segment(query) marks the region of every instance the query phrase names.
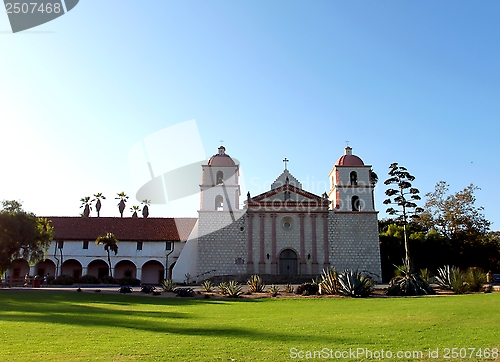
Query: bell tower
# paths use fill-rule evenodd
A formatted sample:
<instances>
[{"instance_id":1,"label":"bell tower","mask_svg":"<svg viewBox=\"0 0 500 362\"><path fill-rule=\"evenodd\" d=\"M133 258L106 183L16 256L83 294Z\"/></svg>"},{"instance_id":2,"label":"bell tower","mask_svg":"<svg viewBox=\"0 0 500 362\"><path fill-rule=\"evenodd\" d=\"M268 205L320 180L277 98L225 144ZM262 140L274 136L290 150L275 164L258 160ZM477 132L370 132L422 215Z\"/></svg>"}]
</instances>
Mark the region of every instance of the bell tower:
<instances>
[{"instance_id":1,"label":"bell tower","mask_svg":"<svg viewBox=\"0 0 500 362\"><path fill-rule=\"evenodd\" d=\"M374 212L374 196L373 192L375 184L372 175L372 169L370 165L365 165L361 158L352 154L352 148L347 145L344 149L344 155L339 158L329 174L330 186L330 190L328 196L331 201L332 209L338 212L350 212L354 213L365 212Z\"/></svg>"},{"instance_id":2,"label":"bell tower","mask_svg":"<svg viewBox=\"0 0 500 362\"><path fill-rule=\"evenodd\" d=\"M240 187L238 182L239 172L239 167L230 156L225 153L225 146L220 146L217 153L211 157L206 165L202 165L202 183L200 187L201 192L200 211L231 212L239 208Z\"/></svg>"}]
</instances>

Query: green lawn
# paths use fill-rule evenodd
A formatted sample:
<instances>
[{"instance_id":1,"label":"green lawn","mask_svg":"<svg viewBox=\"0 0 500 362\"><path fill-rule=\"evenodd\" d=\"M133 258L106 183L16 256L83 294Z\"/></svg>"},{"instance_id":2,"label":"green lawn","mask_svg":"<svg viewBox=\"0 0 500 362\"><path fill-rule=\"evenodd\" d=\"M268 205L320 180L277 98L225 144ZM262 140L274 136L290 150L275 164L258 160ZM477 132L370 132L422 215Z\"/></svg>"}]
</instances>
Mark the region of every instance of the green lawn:
<instances>
[{"instance_id":1,"label":"green lawn","mask_svg":"<svg viewBox=\"0 0 500 362\"><path fill-rule=\"evenodd\" d=\"M457 296L417 298L379 298L357 299L337 298L206 300L156 298L144 296L84 292L20 291L0 290L0 305L1 361L207 361L274 361L303 360L300 353L320 351L324 354L313 360L328 360L343 353L345 357L337 360L368 360L361 353L357 359L346 353L350 348L357 353L357 348L367 349L373 353L394 352L392 360L414 360L419 358L395 358L398 351L422 351L424 360L428 360L428 350L439 350L439 360L444 360L445 348L468 348L485 349L500 348L500 293ZM489 359L475 355L464 360L472 361ZM467 350L468 357L472 350Z\"/></svg>"}]
</instances>

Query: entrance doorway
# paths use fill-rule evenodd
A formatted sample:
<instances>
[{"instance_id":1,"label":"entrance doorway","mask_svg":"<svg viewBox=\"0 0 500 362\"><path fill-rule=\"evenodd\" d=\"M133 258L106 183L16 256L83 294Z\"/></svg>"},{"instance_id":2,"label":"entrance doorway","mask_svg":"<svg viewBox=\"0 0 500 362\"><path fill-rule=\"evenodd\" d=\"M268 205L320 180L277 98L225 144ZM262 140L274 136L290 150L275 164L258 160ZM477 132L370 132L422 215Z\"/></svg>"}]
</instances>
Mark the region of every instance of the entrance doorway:
<instances>
[{"instance_id":1,"label":"entrance doorway","mask_svg":"<svg viewBox=\"0 0 500 362\"><path fill-rule=\"evenodd\" d=\"M279 275L298 275L298 269L297 256L296 252L290 249L285 249L280 253L279 260Z\"/></svg>"}]
</instances>

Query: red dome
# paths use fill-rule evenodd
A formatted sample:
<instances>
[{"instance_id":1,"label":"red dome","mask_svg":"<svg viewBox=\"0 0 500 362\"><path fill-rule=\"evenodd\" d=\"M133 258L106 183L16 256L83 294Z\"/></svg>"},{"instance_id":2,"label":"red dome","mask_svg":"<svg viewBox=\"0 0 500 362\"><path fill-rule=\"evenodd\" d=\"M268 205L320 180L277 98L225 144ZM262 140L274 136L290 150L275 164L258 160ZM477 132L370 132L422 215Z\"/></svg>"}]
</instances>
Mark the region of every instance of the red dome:
<instances>
[{"instance_id":1,"label":"red dome","mask_svg":"<svg viewBox=\"0 0 500 362\"><path fill-rule=\"evenodd\" d=\"M221 145L218 150L219 150L219 153L214 155L209 159L208 164L209 166L228 167L237 165L235 163L229 155L225 154L225 148Z\"/></svg>"},{"instance_id":2,"label":"red dome","mask_svg":"<svg viewBox=\"0 0 500 362\"><path fill-rule=\"evenodd\" d=\"M340 157L336 163L337 166L364 166L364 162L357 156L353 155L344 155Z\"/></svg>"},{"instance_id":3,"label":"red dome","mask_svg":"<svg viewBox=\"0 0 500 362\"><path fill-rule=\"evenodd\" d=\"M339 158L337 162L336 163L337 166L364 166L364 163L358 156L352 155L352 148L348 146L345 149L345 154Z\"/></svg>"}]
</instances>

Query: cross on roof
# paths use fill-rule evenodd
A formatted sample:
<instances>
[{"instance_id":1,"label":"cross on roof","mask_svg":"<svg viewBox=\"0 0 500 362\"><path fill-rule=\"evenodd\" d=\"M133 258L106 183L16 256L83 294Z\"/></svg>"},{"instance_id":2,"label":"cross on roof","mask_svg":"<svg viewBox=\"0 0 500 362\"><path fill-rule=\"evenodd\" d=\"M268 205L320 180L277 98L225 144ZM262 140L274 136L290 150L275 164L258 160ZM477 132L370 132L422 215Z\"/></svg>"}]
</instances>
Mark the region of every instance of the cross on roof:
<instances>
[{"instance_id":1,"label":"cross on roof","mask_svg":"<svg viewBox=\"0 0 500 362\"><path fill-rule=\"evenodd\" d=\"M286 157L283 159L284 165L284 169L287 170L287 164L289 161Z\"/></svg>"},{"instance_id":2,"label":"cross on roof","mask_svg":"<svg viewBox=\"0 0 500 362\"><path fill-rule=\"evenodd\" d=\"M351 141L347 140L344 142L346 142L346 146L349 147L349 142Z\"/></svg>"}]
</instances>

